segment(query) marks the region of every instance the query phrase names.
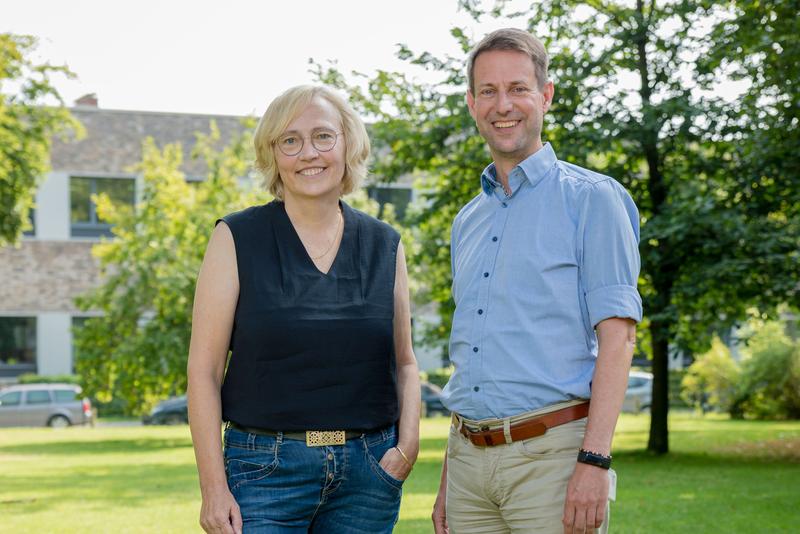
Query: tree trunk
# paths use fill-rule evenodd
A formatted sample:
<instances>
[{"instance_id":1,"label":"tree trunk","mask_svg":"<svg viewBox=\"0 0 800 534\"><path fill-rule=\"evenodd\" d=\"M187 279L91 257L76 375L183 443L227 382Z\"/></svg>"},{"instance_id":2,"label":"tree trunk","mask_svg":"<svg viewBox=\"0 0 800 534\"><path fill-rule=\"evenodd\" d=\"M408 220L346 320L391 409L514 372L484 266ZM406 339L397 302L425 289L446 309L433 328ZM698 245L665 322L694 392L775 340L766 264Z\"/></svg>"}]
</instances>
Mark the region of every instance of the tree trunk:
<instances>
[{"instance_id":1,"label":"tree trunk","mask_svg":"<svg viewBox=\"0 0 800 534\"><path fill-rule=\"evenodd\" d=\"M654 374L651 408L651 422L647 450L657 454L665 454L669 451L668 430L668 417L669 403L668 388L669 384L668 375L668 344L669 330L668 325L655 321L650 324L652 343L652 353L653 357L652 370Z\"/></svg>"}]
</instances>

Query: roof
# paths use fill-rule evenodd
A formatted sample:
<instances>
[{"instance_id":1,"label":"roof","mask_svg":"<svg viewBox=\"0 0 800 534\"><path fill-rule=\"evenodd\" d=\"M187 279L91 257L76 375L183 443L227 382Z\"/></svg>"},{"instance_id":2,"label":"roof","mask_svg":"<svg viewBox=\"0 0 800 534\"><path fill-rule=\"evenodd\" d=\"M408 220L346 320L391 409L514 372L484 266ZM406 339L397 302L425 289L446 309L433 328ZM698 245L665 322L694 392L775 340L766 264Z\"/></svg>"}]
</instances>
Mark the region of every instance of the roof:
<instances>
[{"instance_id":1,"label":"roof","mask_svg":"<svg viewBox=\"0 0 800 534\"><path fill-rule=\"evenodd\" d=\"M184 157L181 169L189 178L204 178L206 171L205 161L191 159L191 152L196 142L196 132L209 133L211 120L215 122L220 132L220 146L224 146L237 134L244 130L242 123L243 117L218 115L116 110L98 108L87 106L79 106L70 109L71 114L85 126L86 134L82 140L54 140L51 152L51 166L53 171L73 174L103 175L119 175L132 174L131 167L141 161L143 140L150 135L161 149L168 143L181 143Z\"/></svg>"}]
</instances>

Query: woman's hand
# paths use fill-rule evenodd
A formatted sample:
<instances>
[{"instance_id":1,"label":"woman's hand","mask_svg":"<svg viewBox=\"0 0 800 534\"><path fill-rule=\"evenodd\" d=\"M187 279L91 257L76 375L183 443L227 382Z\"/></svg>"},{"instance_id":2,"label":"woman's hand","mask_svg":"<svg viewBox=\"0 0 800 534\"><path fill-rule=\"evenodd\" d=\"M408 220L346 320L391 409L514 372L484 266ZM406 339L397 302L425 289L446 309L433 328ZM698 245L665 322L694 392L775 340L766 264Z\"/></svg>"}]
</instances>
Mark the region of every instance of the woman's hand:
<instances>
[{"instance_id":1,"label":"woman's hand","mask_svg":"<svg viewBox=\"0 0 800 534\"><path fill-rule=\"evenodd\" d=\"M413 465L407 462L400 453L396 447L392 447L384 454L379 463L381 468L397 480L404 481L409 475L412 469Z\"/></svg>"},{"instance_id":2,"label":"woman's hand","mask_svg":"<svg viewBox=\"0 0 800 534\"><path fill-rule=\"evenodd\" d=\"M211 534L242 534L242 519L239 507L229 489L225 486L211 491L207 494L203 494L200 516L200 524L206 533Z\"/></svg>"}]
</instances>

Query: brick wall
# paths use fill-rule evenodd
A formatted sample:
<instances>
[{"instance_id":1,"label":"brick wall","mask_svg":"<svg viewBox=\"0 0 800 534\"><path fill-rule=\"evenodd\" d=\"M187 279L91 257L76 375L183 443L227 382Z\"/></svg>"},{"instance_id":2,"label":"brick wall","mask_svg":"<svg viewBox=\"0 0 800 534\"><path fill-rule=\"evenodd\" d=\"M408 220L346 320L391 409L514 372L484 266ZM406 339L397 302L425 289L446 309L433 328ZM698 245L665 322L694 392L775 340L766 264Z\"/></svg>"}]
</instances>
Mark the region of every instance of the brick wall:
<instances>
[{"instance_id":1,"label":"brick wall","mask_svg":"<svg viewBox=\"0 0 800 534\"><path fill-rule=\"evenodd\" d=\"M22 242L19 248L11 247L0 248L0 312L39 312L54 311L77 312L74 302L74 298L96 285L100 277L97 262L91 255L92 242L76 241L37 241L29 240Z\"/></svg>"}]
</instances>

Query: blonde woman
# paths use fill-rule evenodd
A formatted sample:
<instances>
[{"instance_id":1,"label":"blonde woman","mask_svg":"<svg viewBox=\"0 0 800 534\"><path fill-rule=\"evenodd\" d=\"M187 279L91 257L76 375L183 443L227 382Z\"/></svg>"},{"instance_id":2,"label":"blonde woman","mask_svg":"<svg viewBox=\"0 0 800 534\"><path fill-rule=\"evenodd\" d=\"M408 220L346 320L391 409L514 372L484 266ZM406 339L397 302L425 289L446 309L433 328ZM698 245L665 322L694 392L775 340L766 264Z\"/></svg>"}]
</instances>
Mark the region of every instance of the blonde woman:
<instances>
[{"instance_id":1,"label":"blonde woman","mask_svg":"<svg viewBox=\"0 0 800 534\"><path fill-rule=\"evenodd\" d=\"M366 173L369 143L364 125L346 101L326 87L302 86L290 89L271 102L255 133L256 164L276 200L222 217L212 234L197 283L189 361L189 414L202 494L201 524L208 533L282 533L287 532L390 533L397 519L403 483L418 454L419 380L411 341L407 270L399 234L389 226L348 206L340 197L354 190ZM223 449L219 430L222 421L226 422Z\"/></svg>"}]
</instances>

